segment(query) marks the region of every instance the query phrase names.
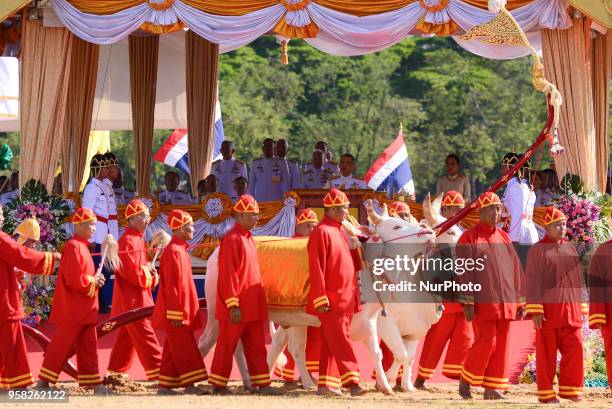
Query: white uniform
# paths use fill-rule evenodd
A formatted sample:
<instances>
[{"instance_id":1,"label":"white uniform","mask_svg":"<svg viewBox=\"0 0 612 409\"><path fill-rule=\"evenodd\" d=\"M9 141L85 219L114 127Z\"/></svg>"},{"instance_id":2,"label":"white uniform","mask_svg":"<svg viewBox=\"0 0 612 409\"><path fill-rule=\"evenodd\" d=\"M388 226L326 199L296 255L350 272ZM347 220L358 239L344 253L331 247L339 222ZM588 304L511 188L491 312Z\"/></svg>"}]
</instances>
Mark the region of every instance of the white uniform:
<instances>
[{"instance_id":1,"label":"white uniform","mask_svg":"<svg viewBox=\"0 0 612 409\"><path fill-rule=\"evenodd\" d=\"M252 161L251 174L249 180L249 193L254 197L257 202L265 202L282 200L285 193L290 190L290 175L287 162L275 157L269 158L261 157Z\"/></svg>"},{"instance_id":2,"label":"white uniform","mask_svg":"<svg viewBox=\"0 0 612 409\"><path fill-rule=\"evenodd\" d=\"M279 158L279 160L286 162L289 170L290 178L290 189L298 189L302 188L301 173L298 166L296 162L292 160L284 158Z\"/></svg>"},{"instance_id":3,"label":"white uniform","mask_svg":"<svg viewBox=\"0 0 612 409\"><path fill-rule=\"evenodd\" d=\"M184 205L188 205L193 204L193 200L190 195L184 192L177 190L173 192L168 191L164 190L158 194L158 199L161 204Z\"/></svg>"},{"instance_id":4,"label":"white uniform","mask_svg":"<svg viewBox=\"0 0 612 409\"><path fill-rule=\"evenodd\" d=\"M107 234L111 234L117 241L119 237L119 227L117 217L117 207L111 181L107 179L101 181L96 178L92 178L85 188L83 193L82 206L83 207L92 209L97 218L96 231L94 235L90 241L101 245Z\"/></svg>"},{"instance_id":5,"label":"white uniform","mask_svg":"<svg viewBox=\"0 0 612 409\"><path fill-rule=\"evenodd\" d=\"M113 189L115 196L116 202L117 204L126 205L135 197L135 193L126 189L122 186L119 188Z\"/></svg>"},{"instance_id":6,"label":"white uniform","mask_svg":"<svg viewBox=\"0 0 612 409\"><path fill-rule=\"evenodd\" d=\"M12 191L6 192L0 195L0 205L4 206L4 205L8 204L11 200L17 199L19 195L19 189L17 189Z\"/></svg>"},{"instance_id":7,"label":"white uniform","mask_svg":"<svg viewBox=\"0 0 612 409\"><path fill-rule=\"evenodd\" d=\"M508 181L507 186L502 199L506 212L511 218L509 233L511 240L520 244L532 244L538 241L538 233L535 225L533 221L533 214L536 197L526 179L521 183L515 176Z\"/></svg>"},{"instance_id":8,"label":"white uniform","mask_svg":"<svg viewBox=\"0 0 612 409\"><path fill-rule=\"evenodd\" d=\"M364 180L355 177L351 175L345 176L340 175L336 177L332 178L326 183L325 187L330 188L332 187L338 189L366 189L368 188Z\"/></svg>"},{"instance_id":9,"label":"white uniform","mask_svg":"<svg viewBox=\"0 0 612 409\"><path fill-rule=\"evenodd\" d=\"M339 175L339 169L338 165L334 162L329 161L325 161L323 164L323 168L327 170L332 174L335 175ZM313 167L312 162L309 162L304 165L304 172L314 168Z\"/></svg>"},{"instance_id":10,"label":"white uniform","mask_svg":"<svg viewBox=\"0 0 612 409\"><path fill-rule=\"evenodd\" d=\"M213 174L217 177L218 181L219 191L224 193L230 197L235 195L233 184L234 179L241 176L246 179L248 178L247 169L245 163L239 160L231 159L228 160L222 159L212 163L211 172Z\"/></svg>"}]
</instances>

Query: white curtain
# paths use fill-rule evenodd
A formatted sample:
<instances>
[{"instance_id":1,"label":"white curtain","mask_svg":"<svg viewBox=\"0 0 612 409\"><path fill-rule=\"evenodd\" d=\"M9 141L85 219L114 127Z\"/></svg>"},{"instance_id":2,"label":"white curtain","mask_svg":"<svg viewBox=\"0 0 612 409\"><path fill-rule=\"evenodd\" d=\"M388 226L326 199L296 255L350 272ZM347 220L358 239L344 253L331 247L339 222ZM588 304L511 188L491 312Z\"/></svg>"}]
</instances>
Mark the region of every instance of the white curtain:
<instances>
[{"instance_id":1,"label":"white curtain","mask_svg":"<svg viewBox=\"0 0 612 409\"><path fill-rule=\"evenodd\" d=\"M447 23L452 20L464 31L493 18L494 13L476 7L459 0L449 0L446 8L437 12L429 12L417 1L400 9L384 13L359 17L330 9L313 2L308 3L303 10L288 12L281 3L240 16L224 16L205 13L177 0L168 9L161 11L154 10L147 3L132 7L111 15L94 15L81 12L65 0L50 0L58 17L73 33L87 41L99 44L108 44L116 42L138 29L142 23L171 24L181 21L200 36L218 44L222 53L236 49L271 31L284 15L286 23L295 27L302 27L313 21L320 29L316 38L306 39L311 45L327 53L346 56L367 54L388 48L412 34L422 34L416 28L420 19L433 24ZM571 24L565 8L565 0L536 0L511 12L524 30L530 34L530 39L539 46L539 30L543 28L567 28ZM520 47L492 46L476 41L466 42L454 37L459 44L470 51L487 58L504 59L526 55L526 50ZM436 0L423 0L426 5L436 5Z\"/></svg>"}]
</instances>

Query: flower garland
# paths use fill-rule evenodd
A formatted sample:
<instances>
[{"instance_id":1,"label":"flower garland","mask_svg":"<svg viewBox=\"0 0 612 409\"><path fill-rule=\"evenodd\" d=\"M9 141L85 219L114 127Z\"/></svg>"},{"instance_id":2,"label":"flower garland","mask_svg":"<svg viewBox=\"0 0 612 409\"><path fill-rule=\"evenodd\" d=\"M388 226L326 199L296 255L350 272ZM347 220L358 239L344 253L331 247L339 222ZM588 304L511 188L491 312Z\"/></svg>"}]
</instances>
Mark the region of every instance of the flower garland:
<instances>
[{"instance_id":1,"label":"flower garland","mask_svg":"<svg viewBox=\"0 0 612 409\"><path fill-rule=\"evenodd\" d=\"M50 317L52 302L54 294L55 277L50 277L50 285L38 285L34 283L30 284L25 291L22 292L22 299L24 307L24 316L22 322L33 327L37 326L40 322L45 321Z\"/></svg>"},{"instance_id":2,"label":"flower garland","mask_svg":"<svg viewBox=\"0 0 612 409\"><path fill-rule=\"evenodd\" d=\"M24 220L28 218L35 218L38 222L40 226L40 234L39 249L47 251L55 251L67 238L67 233L59 227L64 223L64 219L70 214L70 210L66 202L61 198L49 195L45 187L42 183L31 180L25 184L21 190L19 198L13 200L4 206L5 218L3 229L6 233L12 235L19 224Z\"/></svg>"}]
</instances>

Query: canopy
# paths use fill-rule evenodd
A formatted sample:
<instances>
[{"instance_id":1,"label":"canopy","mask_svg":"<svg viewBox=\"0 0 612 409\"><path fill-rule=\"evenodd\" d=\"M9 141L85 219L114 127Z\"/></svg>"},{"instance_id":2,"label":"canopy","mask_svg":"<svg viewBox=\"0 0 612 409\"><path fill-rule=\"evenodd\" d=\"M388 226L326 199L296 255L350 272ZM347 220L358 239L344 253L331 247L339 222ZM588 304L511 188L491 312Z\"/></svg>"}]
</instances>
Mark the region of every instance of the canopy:
<instances>
[{"instance_id":1,"label":"canopy","mask_svg":"<svg viewBox=\"0 0 612 409\"><path fill-rule=\"evenodd\" d=\"M332 0L133 0L112 1L91 0L51 0L51 5L64 25L75 34L86 41L99 44L113 44L139 29L157 33L175 31L186 27L213 43L219 44L220 52L227 52L243 46L268 33L274 33L287 39L302 38L315 47L330 54L346 56L376 52L389 47L414 34L456 35L462 34L474 26L490 21L496 14L487 9L487 0L364 0L360 1ZM556 29L570 27L565 0L509 0L507 6L534 44L538 44L539 30L543 28ZM499 45L482 45L477 42L457 42L474 53L489 58L514 58L529 54L528 48Z\"/></svg>"},{"instance_id":2,"label":"canopy","mask_svg":"<svg viewBox=\"0 0 612 409\"><path fill-rule=\"evenodd\" d=\"M92 130L132 130L131 100L129 72L128 43L127 38L114 44L100 47L100 53L95 97L92 116ZM185 34L183 30L160 37L160 54L165 57L158 60L158 72L154 124L155 129L187 128L185 64ZM6 62L6 67L10 64L11 70L3 70L3 58L0 58L0 77L3 72L7 74L5 81L0 78L0 95L17 95L18 91L19 77L16 57ZM10 119L0 120L0 132L20 131L19 116ZM14 112L17 112L17 97L14 99ZM45 18L48 25L52 21L45 12ZM2 102L9 103L8 99L0 100L0 109ZM1 85L6 82L6 89Z\"/></svg>"}]
</instances>

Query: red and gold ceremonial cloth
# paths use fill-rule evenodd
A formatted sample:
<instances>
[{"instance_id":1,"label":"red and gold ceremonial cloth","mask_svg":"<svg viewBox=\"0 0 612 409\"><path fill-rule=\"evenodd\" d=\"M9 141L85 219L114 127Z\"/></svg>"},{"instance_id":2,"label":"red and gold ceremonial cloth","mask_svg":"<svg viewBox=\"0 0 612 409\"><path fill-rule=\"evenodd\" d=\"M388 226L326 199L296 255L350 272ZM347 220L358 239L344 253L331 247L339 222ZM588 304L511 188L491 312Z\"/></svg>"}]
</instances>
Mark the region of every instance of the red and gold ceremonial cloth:
<instances>
[{"instance_id":1,"label":"red and gold ceremonial cloth","mask_svg":"<svg viewBox=\"0 0 612 409\"><path fill-rule=\"evenodd\" d=\"M309 238L288 238L265 236L254 237L256 244L259 265L268 308L291 309L305 309L309 288L309 277L308 256L306 246Z\"/></svg>"}]
</instances>

